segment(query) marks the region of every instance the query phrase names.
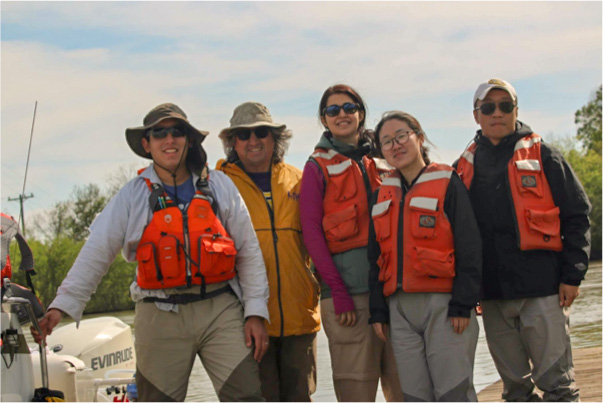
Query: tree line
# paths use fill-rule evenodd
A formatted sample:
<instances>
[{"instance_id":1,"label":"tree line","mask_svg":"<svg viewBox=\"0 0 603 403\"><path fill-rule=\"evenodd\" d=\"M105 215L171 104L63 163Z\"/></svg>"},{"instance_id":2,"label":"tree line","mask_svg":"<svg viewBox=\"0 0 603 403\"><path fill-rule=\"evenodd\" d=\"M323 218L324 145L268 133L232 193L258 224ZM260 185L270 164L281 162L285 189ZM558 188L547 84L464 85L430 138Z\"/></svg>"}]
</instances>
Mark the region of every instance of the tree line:
<instances>
[{"instance_id":1,"label":"tree line","mask_svg":"<svg viewBox=\"0 0 603 403\"><path fill-rule=\"evenodd\" d=\"M105 206L110 199L134 174L133 168L122 170L110 179L108 191L102 192L96 183L75 188L69 200L57 203L50 212L42 216L34 217L32 234L27 234L29 243L34 254L36 275L33 279L35 289L44 306L48 306L56 294L57 289L73 264L88 235L88 229L94 218ZM601 260L602 251L602 214L602 85L596 92L595 97L574 114L578 132L574 137L552 142L569 162L581 181L592 205L592 210L590 214L592 246L591 259ZM135 276L136 263L127 263L120 253L114 261L86 307L85 313L98 313L133 309L134 305L129 296L129 287ZM15 241L9 249L14 268L18 267L20 257ZM24 274L13 269L13 281L19 284L26 284Z\"/></svg>"}]
</instances>

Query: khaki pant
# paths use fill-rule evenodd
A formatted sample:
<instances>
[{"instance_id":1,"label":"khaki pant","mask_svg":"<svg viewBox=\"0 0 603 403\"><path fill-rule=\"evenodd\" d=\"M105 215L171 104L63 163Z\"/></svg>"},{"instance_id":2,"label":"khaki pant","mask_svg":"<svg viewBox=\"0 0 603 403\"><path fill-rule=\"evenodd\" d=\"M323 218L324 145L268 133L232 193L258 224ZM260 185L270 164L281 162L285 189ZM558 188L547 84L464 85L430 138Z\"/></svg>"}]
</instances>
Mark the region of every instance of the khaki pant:
<instances>
[{"instance_id":1,"label":"khaki pant","mask_svg":"<svg viewBox=\"0 0 603 403\"><path fill-rule=\"evenodd\" d=\"M510 300L482 300L483 320L488 346L494 362L503 382L503 391L502 398L508 401L528 401L534 398L534 384L544 391L544 401L579 401L579 393L575 381L569 330L569 308L559 307L559 298L556 294L551 296Z\"/></svg>"},{"instance_id":2,"label":"khaki pant","mask_svg":"<svg viewBox=\"0 0 603 403\"><path fill-rule=\"evenodd\" d=\"M260 386L258 364L253 360L252 349L245 346L243 311L240 301L230 293L225 293L213 298L178 306L178 313L159 310L154 303L140 301L136 304L135 329L135 345L137 360L136 382L140 401L185 401L190 374L197 354L200 358L202 363L213 384L216 394L221 401L262 401Z\"/></svg>"},{"instance_id":3,"label":"khaki pant","mask_svg":"<svg viewBox=\"0 0 603 403\"><path fill-rule=\"evenodd\" d=\"M301 335L295 335L284 337L270 337L270 343L267 351L259 364L262 394L266 401L288 401L311 402L310 396L316 391L316 354L317 350L316 333Z\"/></svg>"},{"instance_id":4,"label":"khaki pant","mask_svg":"<svg viewBox=\"0 0 603 403\"><path fill-rule=\"evenodd\" d=\"M408 401L478 401L473 382L473 368L479 328L474 312L472 310L469 325L461 335L454 333L448 314L448 304L451 298L450 293L406 293L399 291L389 298L390 322L390 334L400 377L404 398Z\"/></svg>"},{"instance_id":5,"label":"khaki pant","mask_svg":"<svg viewBox=\"0 0 603 403\"><path fill-rule=\"evenodd\" d=\"M321 299L321 317L325 332L328 338L335 393L338 401L375 401L378 385L380 378L382 388L386 401L402 401L403 397L399 381L392 348L390 343L385 343L377 337L371 325L368 324L369 315L368 306L368 293L352 296L356 309L357 321L354 327L345 327L337 324L332 298Z\"/></svg>"}]
</instances>

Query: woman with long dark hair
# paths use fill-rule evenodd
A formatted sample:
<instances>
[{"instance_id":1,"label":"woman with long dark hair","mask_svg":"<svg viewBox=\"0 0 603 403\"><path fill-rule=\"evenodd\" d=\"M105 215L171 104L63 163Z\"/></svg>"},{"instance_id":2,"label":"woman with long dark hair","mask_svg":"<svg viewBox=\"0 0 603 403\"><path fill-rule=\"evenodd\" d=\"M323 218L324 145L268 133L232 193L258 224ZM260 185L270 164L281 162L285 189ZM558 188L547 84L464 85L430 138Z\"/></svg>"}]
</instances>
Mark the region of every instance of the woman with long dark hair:
<instances>
[{"instance_id":1,"label":"woman with long dark hair","mask_svg":"<svg viewBox=\"0 0 603 403\"><path fill-rule=\"evenodd\" d=\"M304 241L317 271L322 280L321 305L322 322L329 342L335 393L338 401L374 401L380 378L383 392L387 401L400 401L402 396L390 343L379 339L368 325L368 279L369 263L367 259L367 252L369 217L368 202L371 194L380 184L379 169L375 160L369 157L373 151L371 138L365 130L366 108L364 101L356 91L347 85L335 85L325 91L320 101L319 116L325 130L304 168L300 194L300 212Z\"/></svg>"}]
</instances>

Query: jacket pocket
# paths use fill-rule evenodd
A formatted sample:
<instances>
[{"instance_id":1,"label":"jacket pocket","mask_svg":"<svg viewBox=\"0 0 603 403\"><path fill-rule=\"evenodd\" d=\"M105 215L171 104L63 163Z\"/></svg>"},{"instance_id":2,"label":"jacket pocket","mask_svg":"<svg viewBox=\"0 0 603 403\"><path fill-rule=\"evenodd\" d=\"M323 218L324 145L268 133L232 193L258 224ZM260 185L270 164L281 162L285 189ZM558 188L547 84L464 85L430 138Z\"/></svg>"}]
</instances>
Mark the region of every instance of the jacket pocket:
<instances>
[{"instance_id":1,"label":"jacket pocket","mask_svg":"<svg viewBox=\"0 0 603 403\"><path fill-rule=\"evenodd\" d=\"M380 268L379 273L378 281L386 283L392 276L392 271L390 267L391 251L383 251L376 262Z\"/></svg>"},{"instance_id":2,"label":"jacket pocket","mask_svg":"<svg viewBox=\"0 0 603 403\"><path fill-rule=\"evenodd\" d=\"M453 251L444 251L421 247L414 247L415 271L418 276L425 276L435 278L450 278L455 276L455 259Z\"/></svg>"},{"instance_id":3,"label":"jacket pocket","mask_svg":"<svg viewBox=\"0 0 603 403\"><path fill-rule=\"evenodd\" d=\"M217 236L208 234L198 238L198 247L200 259L199 266L202 275L209 278L218 276L222 277L230 275L234 271L235 263L236 249L234 243L231 238L221 236Z\"/></svg>"},{"instance_id":4,"label":"jacket pocket","mask_svg":"<svg viewBox=\"0 0 603 403\"><path fill-rule=\"evenodd\" d=\"M331 242L336 241L343 241L358 234L359 231L357 223L357 211L355 205L351 205L340 211L325 215L323 219L323 227L326 239Z\"/></svg>"},{"instance_id":5,"label":"jacket pocket","mask_svg":"<svg viewBox=\"0 0 603 403\"><path fill-rule=\"evenodd\" d=\"M438 205L438 198L420 197L415 197L411 199L409 204L411 216L411 232L414 237L420 239L431 239L436 237L436 225Z\"/></svg>"},{"instance_id":6,"label":"jacket pocket","mask_svg":"<svg viewBox=\"0 0 603 403\"><path fill-rule=\"evenodd\" d=\"M556 236L560 235L560 221L559 217L560 209L556 206L555 208L547 211L542 211L531 209L526 209L525 214L529 229L549 236Z\"/></svg>"},{"instance_id":7,"label":"jacket pocket","mask_svg":"<svg viewBox=\"0 0 603 403\"><path fill-rule=\"evenodd\" d=\"M327 170L329 177L329 185L334 186L336 200L341 201L346 201L351 199L356 195L357 191L355 179L354 180L353 164L351 160L346 160L341 163L327 166Z\"/></svg>"},{"instance_id":8,"label":"jacket pocket","mask_svg":"<svg viewBox=\"0 0 603 403\"><path fill-rule=\"evenodd\" d=\"M158 262L163 276L168 279L175 278L181 275L180 258L181 260L180 251L180 243L177 237L173 235L165 235L160 238L158 244Z\"/></svg>"},{"instance_id":9,"label":"jacket pocket","mask_svg":"<svg viewBox=\"0 0 603 403\"><path fill-rule=\"evenodd\" d=\"M155 245L151 241L138 247L136 256L138 263L138 276L142 281L147 282L158 281L161 277L160 269L156 260L156 252Z\"/></svg>"},{"instance_id":10,"label":"jacket pocket","mask_svg":"<svg viewBox=\"0 0 603 403\"><path fill-rule=\"evenodd\" d=\"M516 175L516 184L521 195L522 194L530 194L540 198L543 198L543 187L542 172L539 160L521 160L515 161Z\"/></svg>"}]
</instances>

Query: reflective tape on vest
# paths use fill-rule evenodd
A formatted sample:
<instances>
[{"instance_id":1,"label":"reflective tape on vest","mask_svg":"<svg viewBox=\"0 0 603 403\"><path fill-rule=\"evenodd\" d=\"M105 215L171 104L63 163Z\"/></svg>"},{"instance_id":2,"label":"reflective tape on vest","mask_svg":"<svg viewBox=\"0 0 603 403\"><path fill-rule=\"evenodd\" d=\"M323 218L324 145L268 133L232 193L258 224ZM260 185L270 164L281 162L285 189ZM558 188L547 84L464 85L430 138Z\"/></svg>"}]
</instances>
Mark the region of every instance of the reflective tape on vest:
<instances>
[{"instance_id":1,"label":"reflective tape on vest","mask_svg":"<svg viewBox=\"0 0 603 403\"><path fill-rule=\"evenodd\" d=\"M349 159L338 164L332 165L328 165L327 168L329 175L337 175L343 172L347 169L352 166L352 161Z\"/></svg>"},{"instance_id":2,"label":"reflective tape on vest","mask_svg":"<svg viewBox=\"0 0 603 403\"><path fill-rule=\"evenodd\" d=\"M420 176L416 182L416 184L417 184L429 181L441 179L450 179L451 175L452 175L452 171L436 171L434 172L428 172L424 173Z\"/></svg>"},{"instance_id":3,"label":"reflective tape on vest","mask_svg":"<svg viewBox=\"0 0 603 403\"><path fill-rule=\"evenodd\" d=\"M391 199L386 200L386 201L375 204L372 209L371 213L372 217L375 217L380 215L389 209L389 207L392 201Z\"/></svg>"},{"instance_id":4,"label":"reflective tape on vest","mask_svg":"<svg viewBox=\"0 0 603 403\"><path fill-rule=\"evenodd\" d=\"M465 150L462 155L462 159L463 158L469 162L470 164L474 164L474 154L472 151L466 150Z\"/></svg>"},{"instance_id":5,"label":"reflective tape on vest","mask_svg":"<svg viewBox=\"0 0 603 403\"><path fill-rule=\"evenodd\" d=\"M311 155L312 158L321 158L329 160L339 154L338 152L332 149L329 149L326 153L324 152L317 152Z\"/></svg>"},{"instance_id":6,"label":"reflective tape on vest","mask_svg":"<svg viewBox=\"0 0 603 403\"><path fill-rule=\"evenodd\" d=\"M541 137L531 136L528 137L530 138L523 138L516 143L513 151L517 151L523 149L530 148L534 145L541 142L542 141Z\"/></svg>"},{"instance_id":7,"label":"reflective tape on vest","mask_svg":"<svg viewBox=\"0 0 603 403\"><path fill-rule=\"evenodd\" d=\"M381 186L393 186L401 188L401 179L397 177L386 177L382 182Z\"/></svg>"},{"instance_id":8,"label":"reflective tape on vest","mask_svg":"<svg viewBox=\"0 0 603 403\"><path fill-rule=\"evenodd\" d=\"M541 171L541 168L539 160L532 159L528 159L524 160L514 161L518 169L528 171Z\"/></svg>"},{"instance_id":9,"label":"reflective tape on vest","mask_svg":"<svg viewBox=\"0 0 603 403\"><path fill-rule=\"evenodd\" d=\"M409 204L410 206L432 211L437 211L438 202L438 198L420 197L415 197L411 199Z\"/></svg>"}]
</instances>

